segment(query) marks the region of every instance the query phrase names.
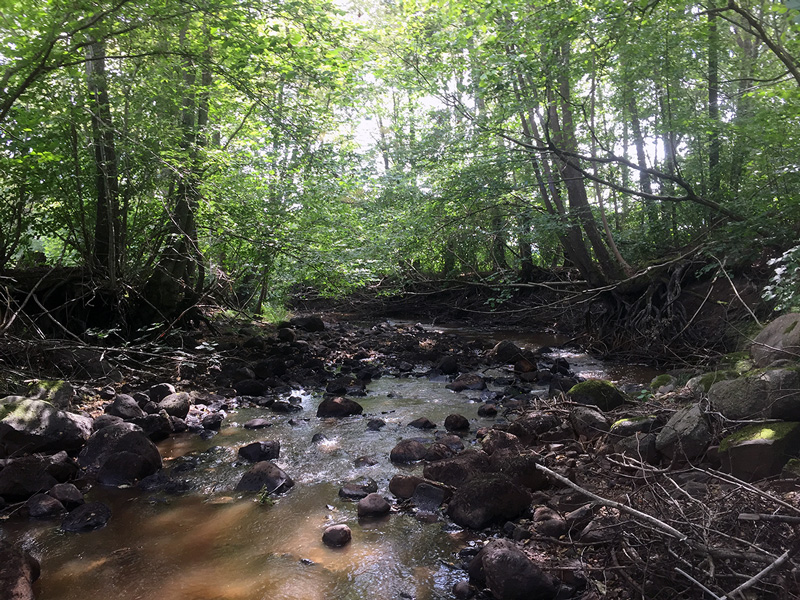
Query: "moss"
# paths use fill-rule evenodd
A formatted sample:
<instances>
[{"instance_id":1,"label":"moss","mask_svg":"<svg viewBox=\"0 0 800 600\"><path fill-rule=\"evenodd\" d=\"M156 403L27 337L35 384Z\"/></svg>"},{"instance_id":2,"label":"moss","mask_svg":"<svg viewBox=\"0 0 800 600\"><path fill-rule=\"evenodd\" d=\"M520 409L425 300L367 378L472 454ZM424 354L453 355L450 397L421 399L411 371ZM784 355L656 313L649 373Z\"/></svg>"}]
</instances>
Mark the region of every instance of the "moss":
<instances>
[{"instance_id":1,"label":"moss","mask_svg":"<svg viewBox=\"0 0 800 600\"><path fill-rule=\"evenodd\" d=\"M735 378L737 374L730 371L714 371L712 372L701 375L699 380L699 384L703 392L708 392L712 385L718 382Z\"/></svg>"},{"instance_id":2,"label":"moss","mask_svg":"<svg viewBox=\"0 0 800 600\"><path fill-rule=\"evenodd\" d=\"M650 383L650 390L657 390L662 387L670 384L676 381L674 377L668 374L662 374L655 377Z\"/></svg>"},{"instance_id":3,"label":"moss","mask_svg":"<svg viewBox=\"0 0 800 600\"><path fill-rule=\"evenodd\" d=\"M628 399L613 384L606 380L594 379L589 379L574 386L569 390L568 395L575 401L584 404L596 405L602 410L610 410L624 403Z\"/></svg>"},{"instance_id":4,"label":"moss","mask_svg":"<svg viewBox=\"0 0 800 600\"><path fill-rule=\"evenodd\" d=\"M784 330L783 334L786 335L790 334L795 328L798 322L799 321L795 320Z\"/></svg>"},{"instance_id":5,"label":"moss","mask_svg":"<svg viewBox=\"0 0 800 600\"><path fill-rule=\"evenodd\" d=\"M768 440L779 440L793 433L797 432L800 427L800 422L774 422L765 424L757 424L746 426L732 434L724 438L721 442L719 448L719 452L725 452L733 445L746 441L753 441L761 439Z\"/></svg>"}]
</instances>

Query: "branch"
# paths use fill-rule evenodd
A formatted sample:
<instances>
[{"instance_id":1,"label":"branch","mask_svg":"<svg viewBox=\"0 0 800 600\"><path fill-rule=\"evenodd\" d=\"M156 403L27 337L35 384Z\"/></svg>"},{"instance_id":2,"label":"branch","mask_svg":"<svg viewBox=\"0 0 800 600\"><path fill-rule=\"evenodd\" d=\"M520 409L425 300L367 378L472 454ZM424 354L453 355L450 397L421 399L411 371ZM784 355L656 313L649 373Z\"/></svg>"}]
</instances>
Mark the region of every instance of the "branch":
<instances>
[{"instance_id":1,"label":"branch","mask_svg":"<svg viewBox=\"0 0 800 600\"><path fill-rule=\"evenodd\" d=\"M784 564L795 554L800 550L800 541L795 541L792 547L785 552L774 561L755 575L730 592L722 599L727 598L733 600L745 590L753 586L771 572L779 568Z\"/></svg>"}]
</instances>

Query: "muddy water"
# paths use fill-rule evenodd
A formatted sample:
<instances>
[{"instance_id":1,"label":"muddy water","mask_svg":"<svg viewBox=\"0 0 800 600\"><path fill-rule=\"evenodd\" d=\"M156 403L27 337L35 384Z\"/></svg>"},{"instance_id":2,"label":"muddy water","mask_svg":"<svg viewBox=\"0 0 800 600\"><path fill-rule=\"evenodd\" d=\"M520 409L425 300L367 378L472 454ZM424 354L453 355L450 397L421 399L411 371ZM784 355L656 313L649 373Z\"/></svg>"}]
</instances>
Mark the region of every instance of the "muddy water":
<instances>
[{"instance_id":1,"label":"muddy water","mask_svg":"<svg viewBox=\"0 0 800 600\"><path fill-rule=\"evenodd\" d=\"M167 467L189 482L192 492L179 496L95 488L90 497L110 503L114 515L106 528L86 534L66 534L54 523L5 523L2 537L19 540L42 564L42 576L35 588L38 600L349 600L407 598L429 600L452 597L451 586L465 575L452 566L457 551L469 542L469 536L445 521L423 522L411 514L395 513L379 521L359 521L354 504L338 498L340 484L362 476L372 477L387 497L389 479L401 469L388 462L389 451L401 438L416 437L432 440L434 435L405 427L412 419L423 416L440 425L454 411L469 417L474 429L494 421L477 417L478 393L454 394L442 383L419 378L382 378L370 384L368 397L358 399L368 415L382 418L388 424L379 432L366 431L366 419L322 420L314 417L319 397L300 395L304 412L279 416L264 409L246 408L228 414L221 432L207 441L196 435L181 435L159 445ZM248 465L237 461L237 448L249 442L272 439L281 441L281 457L276 461L296 482L288 493L267 502L232 491ZM320 540L326 525L346 522L353 531L353 541L343 549L328 549ZM586 376L609 376L600 364L566 353ZM274 425L264 430L247 430L241 425L254 417L267 417ZM356 467L356 458L372 457L374 466ZM558 343L551 337L534 345ZM315 434L322 434L323 440L311 442Z\"/></svg>"}]
</instances>

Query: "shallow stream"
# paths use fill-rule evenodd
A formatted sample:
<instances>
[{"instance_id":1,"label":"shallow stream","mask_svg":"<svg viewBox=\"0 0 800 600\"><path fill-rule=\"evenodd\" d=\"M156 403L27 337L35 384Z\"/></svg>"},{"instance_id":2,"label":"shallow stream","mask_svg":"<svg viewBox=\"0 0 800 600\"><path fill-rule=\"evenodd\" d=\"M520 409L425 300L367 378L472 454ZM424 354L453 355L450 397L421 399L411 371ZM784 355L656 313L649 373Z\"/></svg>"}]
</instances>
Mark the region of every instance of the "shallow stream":
<instances>
[{"instance_id":1,"label":"shallow stream","mask_svg":"<svg viewBox=\"0 0 800 600\"><path fill-rule=\"evenodd\" d=\"M445 520L425 522L411 514L394 512L382 520L358 521L355 503L340 499L337 492L344 482L366 476L378 482L379 491L389 497L388 481L403 468L389 463L389 452L399 440L413 436L431 441L434 434L406 427L416 417L426 417L441 427L446 416L457 411L473 423L465 444L474 443L474 430L496 420L479 418L480 392L457 394L445 389L445 383L419 378L384 377L369 384L367 397L357 399L367 415L381 418L388 424L380 431L367 431L365 417L323 420L314 417L320 397L299 393L304 411L289 415L274 414L265 408L244 408L228 413L221 432L208 440L194 434L179 435L158 445L166 464L191 483L191 493L177 496L95 487L89 497L111 505L113 516L106 528L82 535L62 532L56 522L6 522L3 537L17 540L41 561L42 576L35 586L37 600L352 600L413 598L419 600L452 598L452 585L465 576L454 564L457 551L470 542L470 535ZM237 448L260 440L280 440L281 454L276 463L294 479L295 485L287 494L265 501L232 491L249 465L237 459ZM577 354L559 351L581 376L607 378L623 383L648 381L652 374L648 369L611 367ZM325 528L334 523L348 523L354 536L351 543L342 549L327 548L320 539ZM521 346L533 348L563 342L557 338L542 335L515 339ZM274 425L262 430L245 429L242 424L255 417L269 418ZM356 458L370 456L376 465L355 467ZM311 442L315 434L323 434L321 441Z\"/></svg>"}]
</instances>

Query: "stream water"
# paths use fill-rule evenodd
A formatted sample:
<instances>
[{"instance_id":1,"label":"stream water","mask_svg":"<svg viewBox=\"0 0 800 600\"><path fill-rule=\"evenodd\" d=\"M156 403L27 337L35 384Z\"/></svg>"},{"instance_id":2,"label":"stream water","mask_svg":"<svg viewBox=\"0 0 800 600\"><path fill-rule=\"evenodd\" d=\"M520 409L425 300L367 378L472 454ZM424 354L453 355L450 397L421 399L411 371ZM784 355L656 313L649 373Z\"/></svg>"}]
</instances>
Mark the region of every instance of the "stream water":
<instances>
[{"instance_id":1,"label":"stream water","mask_svg":"<svg viewBox=\"0 0 800 600\"><path fill-rule=\"evenodd\" d=\"M273 414L268 409L242 408L228 413L221 431L209 440L187 433L159 444L165 464L191 483L191 493L176 496L94 487L89 497L110 504L114 516L105 528L86 534L66 534L53 522L6 522L1 536L18 541L41 561L42 576L35 586L37 600L350 600L414 598L420 600L452 598L451 586L465 574L454 566L457 551L470 542L470 535L445 520L430 522L416 519L413 514L394 513L381 520L358 521L355 503L338 498L341 484L365 476L373 478L387 498L389 479L403 468L389 463L389 451L402 439L413 436L433 440L433 434L405 427L411 420L424 416L441 426L446 416L456 412L468 417L475 429L495 421L478 417L479 393L454 394L443 383L420 378L383 377L369 384L367 397L357 399L368 415L382 418L388 424L380 431L367 431L364 417L325 421L314 416L320 397L299 393L304 412L287 415ZM237 448L259 440L280 440L281 452L277 462L296 483L288 493L266 502L231 491L249 465L237 459ZM583 377L604 377L621 382L646 381L653 374L647 370L613 368L573 353L560 351ZM348 523L353 534L352 542L342 549L327 548L320 539L325 528L334 523ZM515 337L521 346L555 345L564 340L549 336ZM245 429L242 424L255 417L269 418L274 425L262 430ZM357 457L371 456L375 465L356 467ZM325 437L320 441L311 442L316 433ZM422 468L406 467L410 473Z\"/></svg>"}]
</instances>

